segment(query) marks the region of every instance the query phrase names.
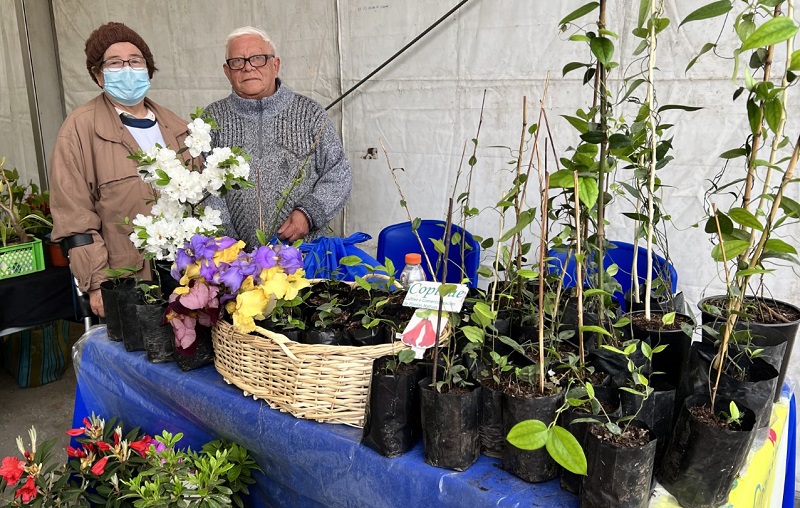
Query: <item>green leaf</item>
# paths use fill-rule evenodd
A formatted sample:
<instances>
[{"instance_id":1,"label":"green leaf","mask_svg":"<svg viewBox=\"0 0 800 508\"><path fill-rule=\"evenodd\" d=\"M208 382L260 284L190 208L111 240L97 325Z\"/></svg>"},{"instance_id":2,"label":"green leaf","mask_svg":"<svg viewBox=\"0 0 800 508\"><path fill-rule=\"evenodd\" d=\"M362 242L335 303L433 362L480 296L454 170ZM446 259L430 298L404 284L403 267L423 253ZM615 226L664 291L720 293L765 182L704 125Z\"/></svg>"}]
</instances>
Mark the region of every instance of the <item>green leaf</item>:
<instances>
[{"instance_id":1,"label":"green leaf","mask_svg":"<svg viewBox=\"0 0 800 508\"><path fill-rule=\"evenodd\" d=\"M584 133L579 136L584 141L588 143L594 144L598 144L602 142L604 138L603 132L599 130L592 130Z\"/></svg>"},{"instance_id":2,"label":"green leaf","mask_svg":"<svg viewBox=\"0 0 800 508\"><path fill-rule=\"evenodd\" d=\"M618 133L614 133L609 138L609 148L614 149L626 147L631 146L632 142L631 138L624 134Z\"/></svg>"},{"instance_id":3,"label":"green leaf","mask_svg":"<svg viewBox=\"0 0 800 508\"><path fill-rule=\"evenodd\" d=\"M720 1L713 2L697 9L684 18L679 27L686 23L716 17L725 14L731 10L733 6L730 0L722 0Z\"/></svg>"},{"instance_id":4,"label":"green leaf","mask_svg":"<svg viewBox=\"0 0 800 508\"><path fill-rule=\"evenodd\" d=\"M796 70L800 70L800 50L796 50L792 53L791 58L789 70L796 71Z\"/></svg>"},{"instance_id":5,"label":"green leaf","mask_svg":"<svg viewBox=\"0 0 800 508\"><path fill-rule=\"evenodd\" d=\"M737 149L732 149L722 153L718 157L725 159L732 159L745 156L748 154L745 148L735 148Z\"/></svg>"},{"instance_id":6,"label":"green leaf","mask_svg":"<svg viewBox=\"0 0 800 508\"><path fill-rule=\"evenodd\" d=\"M768 100L764 103L764 114L768 125L770 129L774 133L778 131L779 125L783 115L783 106L779 96Z\"/></svg>"},{"instance_id":7,"label":"green leaf","mask_svg":"<svg viewBox=\"0 0 800 508\"><path fill-rule=\"evenodd\" d=\"M670 325L674 323L676 315L675 311L664 314L662 317L662 323L666 325Z\"/></svg>"},{"instance_id":8,"label":"green leaf","mask_svg":"<svg viewBox=\"0 0 800 508\"><path fill-rule=\"evenodd\" d=\"M797 254L797 250L791 245L782 240L775 238L765 241L765 249L768 251L786 254Z\"/></svg>"},{"instance_id":9,"label":"green leaf","mask_svg":"<svg viewBox=\"0 0 800 508\"><path fill-rule=\"evenodd\" d=\"M599 326L593 325L585 325L580 327L580 331L585 332L583 333L589 332L596 333L607 336L612 336L609 332L603 328Z\"/></svg>"},{"instance_id":10,"label":"green leaf","mask_svg":"<svg viewBox=\"0 0 800 508\"><path fill-rule=\"evenodd\" d=\"M758 130L760 126L761 116L761 109L754 99L749 98L746 105L751 132L755 135Z\"/></svg>"},{"instance_id":11,"label":"green leaf","mask_svg":"<svg viewBox=\"0 0 800 508\"><path fill-rule=\"evenodd\" d=\"M563 67L562 72L562 77L567 75L570 71L576 70L580 68L587 67L588 65L584 63L580 62L570 62Z\"/></svg>"},{"instance_id":12,"label":"green leaf","mask_svg":"<svg viewBox=\"0 0 800 508\"><path fill-rule=\"evenodd\" d=\"M578 189L580 201L585 204L587 208L591 209L595 204L599 196L599 190L597 181L593 177L578 178Z\"/></svg>"},{"instance_id":13,"label":"green leaf","mask_svg":"<svg viewBox=\"0 0 800 508\"><path fill-rule=\"evenodd\" d=\"M361 259L359 256L351 255L352 256L347 256L340 258L339 263L340 265L349 266L356 266L361 263Z\"/></svg>"},{"instance_id":14,"label":"green leaf","mask_svg":"<svg viewBox=\"0 0 800 508\"><path fill-rule=\"evenodd\" d=\"M611 297L612 295L608 292L600 289L594 288L590 288L592 289L586 289L583 293L585 297L588 297L596 295L601 295Z\"/></svg>"},{"instance_id":15,"label":"green leaf","mask_svg":"<svg viewBox=\"0 0 800 508\"><path fill-rule=\"evenodd\" d=\"M732 239L734 240L730 240L724 241L725 255L726 259L729 261L736 257L743 252L749 247L749 241ZM721 249L720 245L718 244L712 248L712 259L718 262L722 262L723 261Z\"/></svg>"},{"instance_id":16,"label":"green leaf","mask_svg":"<svg viewBox=\"0 0 800 508\"><path fill-rule=\"evenodd\" d=\"M417 231L418 229L421 224L421 218L417 217L412 221L412 231Z\"/></svg>"},{"instance_id":17,"label":"green leaf","mask_svg":"<svg viewBox=\"0 0 800 508\"><path fill-rule=\"evenodd\" d=\"M597 2L591 2L584 5L573 11L559 21L559 26L564 25L581 17L589 13L598 8L600 4Z\"/></svg>"},{"instance_id":18,"label":"green leaf","mask_svg":"<svg viewBox=\"0 0 800 508\"><path fill-rule=\"evenodd\" d=\"M513 426L507 435L507 439L509 443L518 448L525 450L538 450L548 442L549 428L542 422L538 420L525 420Z\"/></svg>"},{"instance_id":19,"label":"green leaf","mask_svg":"<svg viewBox=\"0 0 800 508\"><path fill-rule=\"evenodd\" d=\"M530 209L522 212L520 214L518 222L512 228L502 235L498 242L504 242L520 232L532 222L535 211L534 209Z\"/></svg>"},{"instance_id":20,"label":"green leaf","mask_svg":"<svg viewBox=\"0 0 800 508\"><path fill-rule=\"evenodd\" d=\"M754 269L749 269L737 270L736 276L739 277L768 274L773 272L776 270L772 270L761 268L752 268Z\"/></svg>"},{"instance_id":21,"label":"green leaf","mask_svg":"<svg viewBox=\"0 0 800 508\"><path fill-rule=\"evenodd\" d=\"M729 209L728 215L732 220L742 225L743 226L755 229L759 231L763 231L763 226L757 218L750 212L746 209L739 207Z\"/></svg>"},{"instance_id":22,"label":"green leaf","mask_svg":"<svg viewBox=\"0 0 800 508\"><path fill-rule=\"evenodd\" d=\"M464 326L459 329L464 333L464 335L470 342L475 343L482 344L485 339L485 333L483 329L473 326Z\"/></svg>"},{"instance_id":23,"label":"green leaf","mask_svg":"<svg viewBox=\"0 0 800 508\"><path fill-rule=\"evenodd\" d=\"M574 188L574 179L573 172L568 170L559 170L550 175L549 183L551 188Z\"/></svg>"},{"instance_id":24,"label":"green leaf","mask_svg":"<svg viewBox=\"0 0 800 508\"><path fill-rule=\"evenodd\" d=\"M601 348L608 350L620 355L624 355L625 353L621 350L615 347L605 344L604 344L600 346L602 347Z\"/></svg>"},{"instance_id":25,"label":"green leaf","mask_svg":"<svg viewBox=\"0 0 800 508\"><path fill-rule=\"evenodd\" d=\"M434 246L435 250L440 254L444 254L447 250L442 240L431 238L430 240Z\"/></svg>"},{"instance_id":26,"label":"green leaf","mask_svg":"<svg viewBox=\"0 0 800 508\"><path fill-rule=\"evenodd\" d=\"M450 283L444 283L439 286L438 290L438 294L443 297L447 296L456 292L457 287L456 284Z\"/></svg>"},{"instance_id":27,"label":"green leaf","mask_svg":"<svg viewBox=\"0 0 800 508\"><path fill-rule=\"evenodd\" d=\"M702 107L687 106L683 105L675 104L671 104L669 105L665 105L658 108L657 112L660 113L670 110L681 110L690 112L697 111L703 109Z\"/></svg>"},{"instance_id":28,"label":"green leaf","mask_svg":"<svg viewBox=\"0 0 800 508\"><path fill-rule=\"evenodd\" d=\"M588 122L579 118L573 116L563 115L561 116L568 121L579 133L586 133L588 130Z\"/></svg>"},{"instance_id":29,"label":"green leaf","mask_svg":"<svg viewBox=\"0 0 800 508\"><path fill-rule=\"evenodd\" d=\"M686 68L684 69L686 73L696 62L702 55L706 53L712 49L716 47L716 44L710 43L706 43L701 49L699 53L691 59Z\"/></svg>"},{"instance_id":30,"label":"green leaf","mask_svg":"<svg viewBox=\"0 0 800 508\"><path fill-rule=\"evenodd\" d=\"M589 397L594 398L595 398L595 391L593 385L589 382L588 381L585 387L587 393Z\"/></svg>"},{"instance_id":31,"label":"green leaf","mask_svg":"<svg viewBox=\"0 0 800 508\"><path fill-rule=\"evenodd\" d=\"M793 20L784 16L782 16L771 19L756 29L750 37L745 41L740 49L742 51L756 48L767 47L787 40L791 38L798 32L798 28Z\"/></svg>"},{"instance_id":32,"label":"green leaf","mask_svg":"<svg viewBox=\"0 0 800 508\"><path fill-rule=\"evenodd\" d=\"M637 23L637 27L643 27L645 22L649 16L650 4L650 0L640 0Z\"/></svg>"},{"instance_id":33,"label":"green leaf","mask_svg":"<svg viewBox=\"0 0 800 508\"><path fill-rule=\"evenodd\" d=\"M522 269L518 271L517 270L517 275L522 278L525 279L533 279L537 278L539 274L538 271L529 269Z\"/></svg>"},{"instance_id":34,"label":"green leaf","mask_svg":"<svg viewBox=\"0 0 800 508\"><path fill-rule=\"evenodd\" d=\"M723 236L732 234L733 229L733 223L728 216L721 212L717 212L717 216L719 223L719 228ZM709 234L718 234L716 221L714 215L707 220L704 231Z\"/></svg>"},{"instance_id":35,"label":"green leaf","mask_svg":"<svg viewBox=\"0 0 800 508\"><path fill-rule=\"evenodd\" d=\"M587 475L587 463L585 455L580 444L577 440L570 432L563 428L556 425L551 428L546 442L546 448L551 457L560 465L574 474L583 475Z\"/></svg>"},{"instance_id":36,"label":"green leaf","mask_svg":"<svg viewBox=\"0 0 800 508\"><path fill-rule=\"evenodd\" d=\"M606 422L605 426L611 433L617 435L621 434L622 431L620 427L615 423L611 422Z\"/></svg>"},{"instance_id":37,"label":"green leaf","mask_svg":"<svg viewBox=\"0 0 800 508\"><path fill-rule=\"evenodd\" d=\"M592 52L601 64L607 67L613 62L611 60L614 52L614 45L612 41L605 37L596 37L590 40L590 48Z\"/></svg>"}]
</instances>

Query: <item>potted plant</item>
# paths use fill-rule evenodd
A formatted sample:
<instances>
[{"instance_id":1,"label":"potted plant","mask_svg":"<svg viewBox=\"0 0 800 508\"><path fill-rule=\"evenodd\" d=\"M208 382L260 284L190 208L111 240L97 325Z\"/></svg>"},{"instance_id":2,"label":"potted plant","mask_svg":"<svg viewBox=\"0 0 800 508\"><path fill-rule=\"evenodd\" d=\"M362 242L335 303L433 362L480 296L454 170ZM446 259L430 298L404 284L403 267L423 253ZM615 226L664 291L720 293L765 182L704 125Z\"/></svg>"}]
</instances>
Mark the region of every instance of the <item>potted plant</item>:
<instances>
[{"instance_id":1,"label":"potted plant","mask_svg":"<svg viewBox=\"0 0 800 508\"><path fill-rule=\"evenodd\" d=\"M135 305L136 318L139 324L142 347L146 351L148 360L153 363L164 363L173 361L175 339L173 329L163 321L167 303L161 292L161 286L151 281L142 281L136 286L141 298L141 302Z\"/></svg>"},{"instance_id":2,"label":"potted plant","mask_svg":"<svg viewBox=\"0 0 800 508\"><path fill-rule=\"evenodd\" d=\"M135 290L136 282L134 276L138 269L135 265L118 269L105 269L106 279L100 286L104 309L108 339L115 341L123 341L125 334L132 338L138 333L138 328L133 305L140 299Z\"/></svg>"},{"instance_id":3,"label":"potted plant","mask_svg":"<svg viewBox=\"0 0 800 508\"><path fill-rule=\"evenodd\" d=\"M759 337L767 337L765 344L771 346L786 341L775 396L777 400L800 319L800 309L790 303L778 301L768 296L765 278L775 271L769 264L782 259L795 262L796 248L781 238L780 232L798 216L797 203L786 196L789 185L795 182L795 169L800 151L800 138L793 147L784 132L789 119L788 88L795 81L800 62L794 50L794 42L798 29L797 23L784 13L793 9L793 1L777 1L746 4L735 16L729 15L734 3L709 4L690 13L682 23L686 23L726 15L732 22L740 43L734 51L734 79L739 85L733 99L743 96L747 115L748 132L744 143L720 155L726 162L726 168L741 168L741 173L732 177L725 170L714 181L707 200L713 203L717 194L733 192L737 198L726 211L709 209L706 231L719 240L711 253L715 261L724 263L728 293L698 302L702 311L717 307L719 316L709 323L719 334L723 357L728 349L728 338L736 329L750 329L757 349ZM717 45L708 43L686 68L693 66L698 57ZM743 57L749 57L746 65L739 65ZM782 65L773 65L773 61L780 58Z\"/></svg>"}]
</instances>

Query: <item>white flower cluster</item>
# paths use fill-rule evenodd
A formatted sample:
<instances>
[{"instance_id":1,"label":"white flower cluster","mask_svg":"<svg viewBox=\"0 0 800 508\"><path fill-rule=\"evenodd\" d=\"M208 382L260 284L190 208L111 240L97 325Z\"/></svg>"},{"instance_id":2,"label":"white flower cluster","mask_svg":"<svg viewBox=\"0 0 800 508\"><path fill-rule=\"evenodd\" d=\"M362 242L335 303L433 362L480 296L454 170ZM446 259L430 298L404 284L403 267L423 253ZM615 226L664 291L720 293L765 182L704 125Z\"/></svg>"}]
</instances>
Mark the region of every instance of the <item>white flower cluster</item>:
<instances>
[{"instance_id":1,"label":"white flower cluster","mask_svg":"<svg viewBox=\"0 0 800 508\"><path fill-rule=\"evenodd\" d=\"M160 260L174 261L177 252L194 234L215 235L222 223L220 211L199 205L209 195L219 196L228 190L248 186L249 164L239 150L225 147L211 149L211 135L212 121L204 119L199 111L188 126L190 134L184 142L193 158L209 152L202 170L187 166L174 150L157 145L147 152L140 152L135 155L142 180L152 185L157 192L157 198L148 217L140 213L132 222L133 230L130 239L138 249L143 249L146 256Z\"/></svg>"}]
</instances>

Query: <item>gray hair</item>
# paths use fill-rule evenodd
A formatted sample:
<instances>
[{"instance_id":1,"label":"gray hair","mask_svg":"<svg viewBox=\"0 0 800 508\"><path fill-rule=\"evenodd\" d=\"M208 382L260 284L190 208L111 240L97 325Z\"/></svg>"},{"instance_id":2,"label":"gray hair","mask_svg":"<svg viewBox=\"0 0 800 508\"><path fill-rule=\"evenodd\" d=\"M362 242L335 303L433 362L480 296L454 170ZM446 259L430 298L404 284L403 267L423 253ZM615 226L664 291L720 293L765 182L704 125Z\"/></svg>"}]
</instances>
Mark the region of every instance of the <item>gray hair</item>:
<instances>
[{"instance_id":1,"label":"gray hair","mask_svg":"<svg viewBox=\"0 0 800 508\"><path fill-rule=\"evenodd\" d=\"M234 30L226 37L226 58L228 55L228 50L232 41L240 36L251 35L259 37L272 47L273 52L277 57L277 48L267 33L261 29L251 26L244 26Z\"/></svg>"}]
</instances>

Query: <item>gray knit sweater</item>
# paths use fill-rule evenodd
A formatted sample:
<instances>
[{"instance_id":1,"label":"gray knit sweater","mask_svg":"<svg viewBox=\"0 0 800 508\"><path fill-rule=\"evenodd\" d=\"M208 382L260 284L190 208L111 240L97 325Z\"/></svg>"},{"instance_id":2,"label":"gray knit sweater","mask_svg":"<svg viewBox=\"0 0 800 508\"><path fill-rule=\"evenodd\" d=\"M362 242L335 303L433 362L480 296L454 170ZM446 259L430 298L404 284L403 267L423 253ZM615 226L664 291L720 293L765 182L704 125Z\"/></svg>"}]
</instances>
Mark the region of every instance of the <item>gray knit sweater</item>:
<instances>
[{"instance_id":1,"label":"gray knit sweater","mask_svg":"<svg viewBox=\"0 0 800 508\"><path fill-rule=\"evenodd\" d=\"M277 80L277 90L273 95L259 100L240 98L235 92L226 98L209 105L206 110L216 121L220 128L212 131L212 147L240 146L251 156L249 180L255 184L253 188L230 192L223 198L213 197L206 201L208 206L221 210L225 234L243 240L251 247L258 245L255 232L259 227L258 186L260 181L264 230L268 240L296 208L303 209L313 222L306 241L324 234L330 221L344 206L352 187L351 169L338 136L323 107L313 100L293 92ZM301 169L305 172L304 179L294 187L280 211L278 206L282 193L289 188ZM322 132L316 147L311 150L321 128Z\"/></svg>"}]
</instances>

